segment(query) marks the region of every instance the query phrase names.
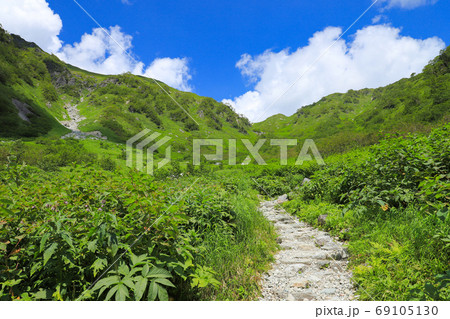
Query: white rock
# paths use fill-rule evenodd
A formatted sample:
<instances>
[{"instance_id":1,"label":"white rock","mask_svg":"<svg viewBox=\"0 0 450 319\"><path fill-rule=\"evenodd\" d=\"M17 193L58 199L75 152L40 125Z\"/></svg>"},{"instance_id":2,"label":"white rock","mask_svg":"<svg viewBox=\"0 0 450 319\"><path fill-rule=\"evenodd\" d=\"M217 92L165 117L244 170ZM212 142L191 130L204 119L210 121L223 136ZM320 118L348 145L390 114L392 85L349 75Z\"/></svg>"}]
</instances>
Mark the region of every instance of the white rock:
<instances>
[{"instance_id":1,"label":"white rock","mask_svg":"<svg viewBox=\"0 0 450 319\"><path fill-rule=\"evenodd\" d=\"M288 196L284 195L273 201L262 202L259 209L267 219L273 222L279 235L278 240L282 248L275 256L275 262L272 269L262 276L261 290L262 294L261 300L337 300L341 301L356 299L351 281L351 274L347 269L347 262L342 258L347 258L348 254L340 242L336 241L325 232L313 228L289 215L276 204L287 200ZM330 267L322 267L328 263Z\"/></svg>"}]
</instances>

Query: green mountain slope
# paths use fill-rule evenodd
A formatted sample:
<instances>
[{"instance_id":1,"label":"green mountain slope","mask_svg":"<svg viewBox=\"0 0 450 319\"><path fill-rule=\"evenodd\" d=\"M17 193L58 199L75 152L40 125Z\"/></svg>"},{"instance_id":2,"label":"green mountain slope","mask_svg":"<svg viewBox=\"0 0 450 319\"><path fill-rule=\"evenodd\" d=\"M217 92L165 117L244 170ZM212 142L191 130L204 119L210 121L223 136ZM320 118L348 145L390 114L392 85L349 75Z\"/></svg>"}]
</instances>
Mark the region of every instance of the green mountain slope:
<instances>
[{"instance_id":1,"label":"green mountain slope","mask_svg":"<svg viewBox=\"0 0 450 319\"><path fill-rule=\"evenodd\" d=\"M348 149L374 143L378 138L378 132L407 132L421 130L425 130L434 124L440 122L448 122L450 118L450 46L425 67L422 73L401 80L388 86L375 89L350 90L344 94L337 93L324 97L320 101L301 108L293 115L288 117L280 114L272 116L264 121L253 125L254 130L261 132L263 137L306 138L313 138L324 153L330 153L344 151Z\"/></svg>"},{"instance_id":2,"label":"green mountain slope","mask_svg":"<svg viewBox=\"0 0 450 319\"><path fill-rule=\"evenodd\" d=\"M228 106L206 97L202 97L192 93L182 92L148 78L127 74L108 76L91 73L63 63L55 56L47 54L35 45L0 29L0 127L0 137L29 137L47 134L64 134L70 132L58 122L73 120L74 114L67 110L76 108L80 113L75 115L79 118L78 129L83 132L99 131L110 140L122 142L145 128L162 131L180 140L196 137L207 138L248 137L253 135L249 121L244 117L237 114ZM24 112L28 114L29 118L22 118L15 101L19 101ZM180 146L186 143L180 142Z\"/></svg>"},{"instance_id":3,"label":"green mountain slope","mask_svg":"<svg viewBox=\"0 0 450 319\"><path fill-rule=\"evenodd\" d=\"M323 98L317 102L301 108L292 116L276 115L252 126L246 118L237 114L231 107L207 97L177 90L155 80L130 74L109 76L91 73L64 63L55 56L47 54L34 44L28 42L17 36L9 34L0 28L0 137L35 137L45 135L63 136L71 131L63 125L73 128L69 123L77 118L77 129L83 132L99 132L111 141L123 142L146 127L173 137L172 145L176 151L183 154L190 150L189 141L195 138L247 138L254 141L259 137L268 138L314 139L322 154L327 154L344 151L376 142L379 138L379 133L425 131L437 123L449 121L450 115L450 76L449 72L450 48L445 50L425 67L422 73L381 88L373 89L351 90L344 94L336 93ZM278 158L279 150L266 144L260 150L269 157ZM238 153L246 157L246 148L238 142ZM301 141L296 148L288 148L294 157L302 146Z\"/></svg>"},{"instance_id":4,"label":"green mountain slope","mask_svg":"<svg viewBox=\"0 0 450 319\"><path fill-rule=\"evenodd\" d=\"M51 79L44 62L48 55L35 45L27 42L17 36L7 34L4 30L0 28L0 136L6 137L17 136L30 137L50 133L62 134L69 132L54 118L62 115L64 111L60 103L46 104L47 100L57 100L57 94L51 83ZM22 113L22 119L18 113Z\"/></svg>"}]
</instances>

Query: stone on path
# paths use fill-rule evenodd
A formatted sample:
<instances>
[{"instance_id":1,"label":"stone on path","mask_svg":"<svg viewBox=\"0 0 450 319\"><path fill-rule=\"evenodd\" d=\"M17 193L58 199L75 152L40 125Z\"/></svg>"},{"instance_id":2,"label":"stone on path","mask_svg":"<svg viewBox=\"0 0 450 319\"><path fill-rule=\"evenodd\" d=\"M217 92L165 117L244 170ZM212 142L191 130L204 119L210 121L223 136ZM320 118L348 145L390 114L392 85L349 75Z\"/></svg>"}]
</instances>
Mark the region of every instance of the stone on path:
<instances>
[{"instance_id":1,"label":"stone on path","mask_svg":"<svg viewBox=\"0 0 450 319\"><path fill-rule=\"evenodd\" d=\"M279 236L277 241L281 249L275 256L275 261L271 270L263 276L262 285L262 296L259 300L280 300L301 301L306 300L315 301L328 300L345 301L354 299L354 290L351 281L351 273L347 268L348 253L341 243L333 238L327 233L313 228L307 224L288 214L278 205L288 199L284 194L275 200L262 202L259 209L267 219L273 222Z\"/></svg>"}]
</instances>

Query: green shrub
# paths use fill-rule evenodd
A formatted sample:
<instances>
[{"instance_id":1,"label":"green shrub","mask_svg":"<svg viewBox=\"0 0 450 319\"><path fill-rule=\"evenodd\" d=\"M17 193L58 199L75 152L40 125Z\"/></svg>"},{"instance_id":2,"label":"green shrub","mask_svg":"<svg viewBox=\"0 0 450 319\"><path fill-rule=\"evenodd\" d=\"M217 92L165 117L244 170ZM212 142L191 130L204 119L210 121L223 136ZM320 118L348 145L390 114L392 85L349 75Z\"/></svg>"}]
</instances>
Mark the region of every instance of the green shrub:
<instances>
[{"instance_id":1,"label":"green shrub","mask_svg":"<svg viewBox=\"0 0 450 319\"><path fill-rule=\"evenodd\" d=\"M205 178L195 182L203 187L192 187L193 179L172 179L156 182L152 176L131 171L111 172L84 165L48 172L14 162L0 166L0 260L0 300L120 300L217 299L248 299L257 297L258 288L250 279L264 268L274 247L274 234L269 224L256 209L256 202L246 197L233 198L219 185ZM38 145L51 148L60 143L76 148L79 142L41 139ZM28 145L18 142L10 147L29 155ZM249 245L257 239L259 245ZM229 286L224 292L222 286Z\"/></svg>"},{"instance_id":2,"label":"green shrub","mask_svg":"<svg viewBox=\"0 0 450 319\"><path fill-rule=\"evenodd\" d=\"M40 86L41 88L42 93L44 97L47 101L53 102L57 101L59 97L58 94L58 93L52 84L47 82L41 82Z\"/></svg>"},{"instance_id":3,"label":"green shrub","mask_svg":"<svg viewBox=\"0 0 450 319\"><path fill-rule=\"evenodd\" d=\"M109 171L114 171L116 168L116 164L114 160L113 160L109 157L105 157L100 160L99 164L102 169Z\"/></svg>"},{"instance_id":4,"label":"green shrub","mask_svg":"<svg viewBox=\"0 0 450 319\"><path fill-rule=\"evenodd\" d=\"M197 131L199 130L199 126L190 118L188 118L185 122L185 123L184 127L186 131Z\"/></svg>"},{"instance_id":5,"label":"green shrub","mask_svg":"<svg viewBox=\"0 0 450 319\"><path fill-rule=\"evenodd\" d=\"M11 80L11 72L9 67L4 61L0 61L0 83L6 84L7 83Z\"/></svg>"},{"instance_id":6,"label":"green shrub","mask_svg":"<svg viewBox=\"0 0 450 319\"><path fill-rule=\"evenodd\" d=\"M360 289L359 293L362 300L448 300L450 288L448 273L450 250L450 216L449 211L450 195L450 124L435 128L429 135L412 134L404 137L392 136L371 147L365 152L357 152L338 157L327 166L319 168L312 176L312 180L301 187L291 196L294 200L286 205L287 209L313 225L321 227L344 239L349 240L349 249L353 256L351 261L354 279ZM327 214L325 225L318 225L317 216Z\"/></svg>"},{"instance_id":7,"label":"green shrub","mask_svg":"<svg viewBox=\"0 0 450 319\"><path fill-rule=\"evenodd\" d=\"M291 189L287 183L286 182L286 181L281 178L265 177L261 177L255 180L256 187L262 195L266 195L270 197L272 197L288 193Z\"/></svg>"}]
</instances>

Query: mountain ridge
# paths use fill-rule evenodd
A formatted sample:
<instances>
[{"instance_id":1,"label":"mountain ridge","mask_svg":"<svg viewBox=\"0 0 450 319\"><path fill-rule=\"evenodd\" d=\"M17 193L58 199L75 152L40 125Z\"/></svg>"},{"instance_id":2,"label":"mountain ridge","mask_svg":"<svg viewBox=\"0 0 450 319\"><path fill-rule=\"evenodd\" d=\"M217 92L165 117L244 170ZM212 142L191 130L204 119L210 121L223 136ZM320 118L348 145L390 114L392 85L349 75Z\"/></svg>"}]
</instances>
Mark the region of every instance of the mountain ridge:
<instances>
[{"instance_id":1,"label":"mountain ridge","mask_svg":"<svg viewBox=\"0 0 450 319\"><path fill-rule=\"evenodd\" d=\"M279 138L314 139L325 153L343 152L350 149L375 143L379 138L379 133L423 131L440 122L448 122L450 115L450 76L449 72L450 46L424 68L423 72L400 80L387 86L374 89L350 90L346 93L335 93L324 97L315 103L300 108L291 116L276 114L261 122L252 124L242 115L237 114L229 105L193 93L176 90L157 80L131 74L109 75L96 74L62 62L56 56L46 53L35 44L0 29L0 136L16 138L47 135L64 136L73 131L74 112L69 111L74 108L79 112L75 129L88 136L102 137L114 142L123 142L146 127L176 137L176 147L180 152L187 150L185 141L195 138L246 138L254 141L258 138ZM187 109L189 116L172 99ZM13 103L14 99L20 102L21 110ZM298 154L300 145L290 151ZM28 114L27 121L23 119L24 112Z\"/></svg>"},{"instance_id":2,"label":"mountain ridge","mask_svg":"<svg viewBox=\"0 0 450 319\"><path fill-rule=\"evenodd\" d=\"M68 108L75 106L83 119L79 123L80 132L99 131L113 141L122 142L134 135L145 127L187 137L198 136L201 131L204 137L247 136L252 134L249 121L243 116L238 114L229 106L207 97L202 97L192 93L179 91L159 81L126 73L118 75L104 75L88 72L60 61L56 56L46 53L33 43L28 42L15 35L10 35L2 29L0 33L0 93L3 97L0 103L0 123L3 128L0 133L4 137L35 137L44 134L62 135L69 132L54 120L62 123L70 119ZM35 114L28 123L23 123L11 102L13 98L27 104L30 111ZM171 93L170 98L165 92Z\"/></svg>"},{"instance_id":3,"label":"mountain ridge","mask_svg":"<svg viewBox=\"0 0 450 319\"><path fill-rule=\"evenodd\" d=\"M376 142L379 138L379 133L401 133L417 131L428 131L433 125L450 120L450 47L447 47L418 74L412 74L410 78L405 78L386 86L373 89L350 90L346 93L336 93L326 96L314 103L300 108L292 116L274 115L261 122L253 124L253 129L268 138L275 136L280 137L304 139L309 138L315 139L325 152L344 151L354 147L363 146Z\"/></svg>"}]
</instances>

